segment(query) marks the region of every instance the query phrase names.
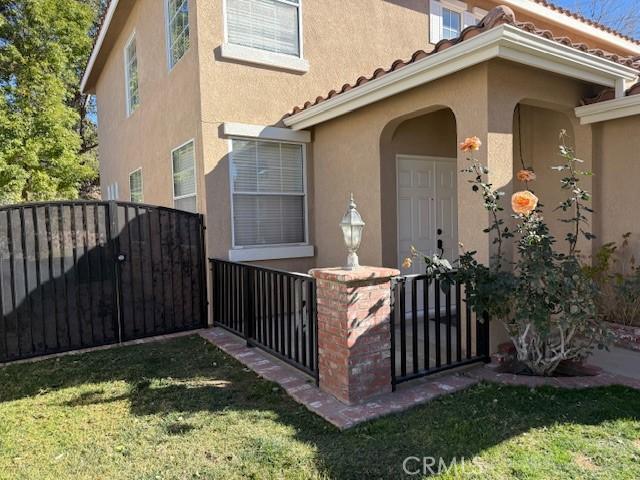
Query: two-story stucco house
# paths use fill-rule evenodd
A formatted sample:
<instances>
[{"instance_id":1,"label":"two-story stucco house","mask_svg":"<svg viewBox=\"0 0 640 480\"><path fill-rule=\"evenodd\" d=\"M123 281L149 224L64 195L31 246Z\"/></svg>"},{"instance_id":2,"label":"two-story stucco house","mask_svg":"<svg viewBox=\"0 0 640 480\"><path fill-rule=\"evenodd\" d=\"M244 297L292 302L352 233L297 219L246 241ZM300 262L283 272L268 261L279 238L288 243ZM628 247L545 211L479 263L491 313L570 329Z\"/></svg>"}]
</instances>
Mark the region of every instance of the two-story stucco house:
<instances>
[{"instance_id":1,"label":"two-story stucco house","mask_svg":"<svg viewBox=\"0 0 640 480\"><path fill-rule=\"evenodd\" d=\"M484 144L479 156L491 166L490 181L508 192L515 188L514 174L524 165L536 169L536 189L549 205L559 200L558 179L548 168L557 161L558 132L566 129L583 161L597 172L588 188L595 191L595 231L601 243L627 231L640 231L640 223L625 206L637 203L637 180L640 176L640 94L636 84L640 70L640 43L541 0L111 0L82 82L82 89L97 96L103 196L200 211L207 217L209 255L239 261L260 261L298 271L344 263L345 252L338 226L351 191L367 224L360 254L362 263L397 267L412 244L429 253L441 244L448 256L456 257L458 241L488 256L490 243L482 232L488 218L460 172L467 162L456 146L463 138L477 134Z\"/></svg>"}]
</instances>

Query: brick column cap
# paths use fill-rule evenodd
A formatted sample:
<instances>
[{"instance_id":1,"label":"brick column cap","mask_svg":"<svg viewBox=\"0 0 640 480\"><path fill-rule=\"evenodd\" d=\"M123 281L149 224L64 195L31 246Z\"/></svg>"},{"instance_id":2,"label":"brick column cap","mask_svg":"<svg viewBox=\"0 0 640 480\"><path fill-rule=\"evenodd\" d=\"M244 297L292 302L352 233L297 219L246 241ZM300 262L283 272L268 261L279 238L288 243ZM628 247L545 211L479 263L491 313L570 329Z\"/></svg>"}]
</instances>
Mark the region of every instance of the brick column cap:
<instances>
[{"instance_id":1,"label":"brick column cap","mask_svg":"<svg viewBox=\"0 0 640 480\"><path fill-rule=\"evenodd\" d=\"M383 280L400 275L400 271L398 269L379 267L374 267L362 266L356 269L348 270L343 267L321 268L312 269L308 272L313 278L348 284L349 283L362 282L370 280L378 281Z\"/></svg>"}]
</instances>

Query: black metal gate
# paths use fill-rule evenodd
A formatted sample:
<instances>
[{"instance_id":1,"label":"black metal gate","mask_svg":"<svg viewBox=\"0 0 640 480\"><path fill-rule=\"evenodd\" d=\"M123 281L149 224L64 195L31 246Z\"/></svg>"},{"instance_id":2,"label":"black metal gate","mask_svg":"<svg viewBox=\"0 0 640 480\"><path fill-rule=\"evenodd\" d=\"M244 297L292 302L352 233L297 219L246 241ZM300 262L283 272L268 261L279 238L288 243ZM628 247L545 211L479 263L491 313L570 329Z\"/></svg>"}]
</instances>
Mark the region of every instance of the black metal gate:
<instances>
[{"instance_id":1,"label":"black metal gate","mask_svg":"<svg viewBox=\"0 0 640 480\"><path fill-rule=\"evenodd\" d=\"M391 350L392 380L393 388L398 383L474 363L489 361L489 319L475 314L465 300L464 286L458 282L442 290L439 280L423 274L397 277L392 280Z\"/></svg>"},{"instance_id":2,"label":"black metal gate","mask_svg":"<svg viewBox=\"0 0 640 480\"><path fill-rule=\"evenodd\" d=\"M203 219L201 215L160 207L122 202L95 202L73 201L16 205L0 208L0 362L114 343L151 336L206 327L206 279Z\"/></svg>"},{"instance_id":3,"label":"black metal gate","mask_svg":"<svg viewBox=\"0 0 640 480\"><path fill-rule=\"evenodd\" d=\"M315 280L309 275L284 271L210 258L212 274L213 317L214 325L222 327L246 339L248 345L262 348L295 367L318 379L317 360L318 356L317 337L316 293Z\"/></svg>"}]
</instances>

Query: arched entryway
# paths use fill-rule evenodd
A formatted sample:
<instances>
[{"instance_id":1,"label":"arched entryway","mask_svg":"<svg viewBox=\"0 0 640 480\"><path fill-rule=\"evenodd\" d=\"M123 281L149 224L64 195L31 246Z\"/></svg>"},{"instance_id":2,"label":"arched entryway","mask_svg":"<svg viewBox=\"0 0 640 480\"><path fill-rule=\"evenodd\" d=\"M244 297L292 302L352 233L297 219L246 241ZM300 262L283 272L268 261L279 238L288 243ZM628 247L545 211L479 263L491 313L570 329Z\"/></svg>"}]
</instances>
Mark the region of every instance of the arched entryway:
<instances>
[{"instance_id":1,"label":"arched entryway","mask_svg":"<svg viewBox=\"0 0 640 480\"><path fill-rule=\"evenodd\" d=\"M549 227L550 233L557 239L557 248L563 251L566 244L565 238L572 226L559 220L568 216L561 211L556 208L567 198L569 192L561 189L561 180L565 175L551 167L563 164L565 160L560 156L559 145L564 142L567 146L574 148L576 144L576 133L570 116L562 109L530 100L523 100L515 107L513 122L513 190L518 191L527 188L537 195L543 207L543 214ZM525 185L517 181L516 173L522 169L529 169L535 172L536 180ZM580 167L584 170L591 170L591 159L585 159L585 163ZM589 177L583 177L584 188L590 190L591 181ZM560 132L565 132L564 139L560 138Z\"/></svg>"},{"instance_id":2,"label":"arched entryway","mask_svg":"<svg viewBox=\"0 0 640 480\"><path fill-rule=\"evenodd\" d=\"M439 252L453 261L458 255L457 174L457 141L455 116L449 108L440 107L434 111L391 122L384 131L381 140L381 150L382 236L383 260L386 266L398 267L409 254L412 245L429 255ZM404 269L402 273L422 273L424 266L416 265L412 272Z\"/></svg>"}]
</instances>

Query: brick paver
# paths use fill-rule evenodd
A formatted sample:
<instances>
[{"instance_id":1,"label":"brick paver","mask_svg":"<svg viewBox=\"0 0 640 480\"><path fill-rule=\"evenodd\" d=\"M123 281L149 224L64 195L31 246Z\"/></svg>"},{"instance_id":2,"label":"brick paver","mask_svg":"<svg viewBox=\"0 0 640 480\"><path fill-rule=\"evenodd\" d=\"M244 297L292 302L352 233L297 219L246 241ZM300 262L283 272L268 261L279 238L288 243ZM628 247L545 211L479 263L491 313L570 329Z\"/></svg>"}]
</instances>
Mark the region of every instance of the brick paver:
<instances>
[{"instance_id":1,"label":"brick paver","mask_svg":"<svg viewBox=\"0 0 640 480\"><path fill-rule=\"evenodd\" d=\"M202 336L264 378L279 384L293 399L338 428L343 430L384 415L403 411L445 395L460 391L481 382L488 382L530 387L551 386L561 388L586 388L613 385L624 385L634 388L640 389L640 380L603 373L592 377L578 377L546 378L500 373L490 366L483 365L456 373L445 374L437 377L424 377L398 386L396 391L379 395L359 404L348 405L341 402L330 394L320 390L311 377L257 348L247 348L244 340L220 328L200 332Z\"/></svg>"},{"instance_id":2,"label":"brick paver","mask_svg":"<svg viewBox=\"0 0 640 480\"><path fill-rule=\"evenodd\" d=\"M391 392L379 395L359 404L348 405L337 400L334 396L319 389L312 378L291 366L284 363L258 348L248 348L243 340L220 328L200 332L202 336L264 378L279 384L293 399L338 428L343 430L378 417L405 410L417 405L425 403L443 395L463 390L481 381L458 374L450 374L430 379L424 378L399 386L396 392Z\"/></svg>"}]
</instances>

